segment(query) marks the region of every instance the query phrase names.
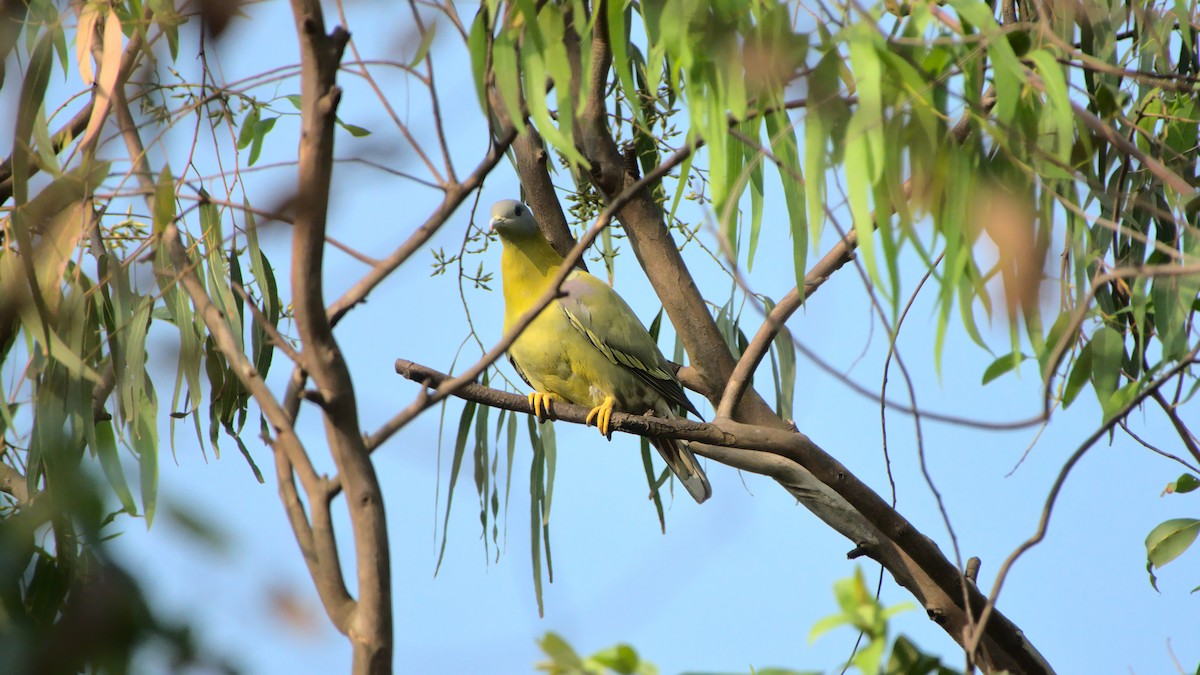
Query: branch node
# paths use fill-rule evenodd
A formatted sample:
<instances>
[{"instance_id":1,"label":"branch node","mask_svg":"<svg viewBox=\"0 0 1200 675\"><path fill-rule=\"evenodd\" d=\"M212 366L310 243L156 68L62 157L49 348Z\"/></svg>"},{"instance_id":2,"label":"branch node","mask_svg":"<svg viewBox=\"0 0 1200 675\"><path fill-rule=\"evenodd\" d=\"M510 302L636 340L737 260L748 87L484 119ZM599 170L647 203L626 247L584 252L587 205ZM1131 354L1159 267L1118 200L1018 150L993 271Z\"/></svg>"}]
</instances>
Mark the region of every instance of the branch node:
<instances>
[{"instance_id":1,"label":"branch node","mask_svg":"<svg viewBox=\"0 0 1200 675\"><path fill-rule=\"evenodd\" d=\"M969 558L966 565L965 574L966 578L973 584L976 583L981 564L981 560L978 556L974 556Z\"/></svg>"},{"instance_id":2,"label":"branch node","mask_svg":"<svg viewBox=\"0 0 1200 675\"><path fill-rule=\"evenodd\" d=\"M324 409L328 404L328 398L321 391L314 389L305 389L302 393L302 398L316 404Z\"/></svg>"},{"instance_id":3,"label":"branch node","mask_svg":"<svg viewBox=\"0 0 1200 675\"><path fill-rule=\"evenodd\" d=\"M337 57L336 61L340 61L345 48L350 39L351 35L342 25L336 25L329 35L330 45Z\"/></svg>"}]
</instances>

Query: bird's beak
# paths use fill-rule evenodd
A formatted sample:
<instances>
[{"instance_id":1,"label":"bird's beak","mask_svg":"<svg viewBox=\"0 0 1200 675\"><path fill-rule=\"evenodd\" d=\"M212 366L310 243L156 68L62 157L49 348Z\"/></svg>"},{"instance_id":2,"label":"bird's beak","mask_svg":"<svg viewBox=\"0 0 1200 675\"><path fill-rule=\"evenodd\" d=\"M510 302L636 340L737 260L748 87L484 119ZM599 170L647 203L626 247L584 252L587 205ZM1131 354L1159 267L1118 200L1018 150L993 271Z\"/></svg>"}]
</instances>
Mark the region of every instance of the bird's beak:
<instances>
[{"instance_id":1,"label":"bird's beak","mask_svg":"<svg viewBox=\"0 0 1200 675\"><path fill-rule=\"evenodd\" d=\"M498 225L503 224L506 220L501 216L497 216L492 218L489 222L489 226L491 231L496 231Z\"/></svg>"}]
</instances>

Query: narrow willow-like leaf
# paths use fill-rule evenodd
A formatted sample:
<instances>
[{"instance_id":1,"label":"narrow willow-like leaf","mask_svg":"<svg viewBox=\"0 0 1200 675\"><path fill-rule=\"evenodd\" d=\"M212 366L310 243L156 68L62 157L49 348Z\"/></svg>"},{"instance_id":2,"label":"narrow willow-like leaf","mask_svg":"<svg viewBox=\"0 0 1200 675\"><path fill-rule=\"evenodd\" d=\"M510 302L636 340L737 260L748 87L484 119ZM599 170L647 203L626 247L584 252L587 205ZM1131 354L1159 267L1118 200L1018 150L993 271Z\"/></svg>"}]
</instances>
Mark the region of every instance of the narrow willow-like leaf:
<instances>
[{"instance_id":1,"label":"narrow willow-like leaf","mask_svg":"<svg viewBox=\"0 0 1200 675\"><path fill-rule=\"evenodd\" d=\"M409 64L409 68L415 68L423 62L428 53L436 34L436 29L437 23L435 22L426 25L425 29L421 37L421 40L415 53Z\"/></svg>"},{"instance_id":2,"label":"narrow willow-like leaf","mask_svg":"<svg viewBox=\"0 0 1200 675\"><path fill-rule=\"evenodd\" d=\"M992 62L993 78L996 89L996 103L994 111L997 121L1006 126L1012 122L1021 98L1021 90L1025 81L1024 68L997 23L990 7L979 0L951 0L947 3L962 17L975 26L981 35L985 36L988 56Z\"/></svg>"},{"instance_id":3,"label":"narrow willow-like leaf","mask_svg":"<svg viewBox=\"0 0 1200 675\"><path fill-rule=\"evenodd\" d=\"M239 434L232 433L229 428L226 428L226 432L236 443L240 452L249 465L256 480L260 485L265 484L264 476L254 460L247 447L241 438Z\"/></svg>"},{"instance_id":4,"label":"narrow willow-like leaf","mask_svg":"<svg viewBox=\"0 0 1200 675\"><path fill-rule=\"evenodd\" d=\"M12 185L14 205L18 207L28 201L28 181L30 174L30 141L38 112L42 105L52 68L52 39L50 33L44 33L38 40L30 56L24 75L19 96L13 146L12 163Z\"/></svg>"},{"instance_id":5,"label":"narrow willow-like leaf","mask_svg":"<svg viewBox=\"0 0 1200 675\"><path fill-rule=\"evenodd\" d=\"M884 126L882 92L882 66L877 48L878 36L873 28L859 23L853 39L849 42L850 62L854 73L855 89L859 101L850 125L863 138L867 174L872 185L882 177L884 152ZM856 134L850 132L851 138Z\"/></svg>"},{"instance_id":6,"label":"narrow willow-like leaf","mask_svg":"<svg viewBox=\"0 0 1200 675\"><path fill-rule=\"evenodd\" d=\"M549 72L546 55L526 43L520 51L520 60L525 82L524 99L531 118L535 123L544 140L575 165L586 168L590 165L573 143L569 126L558 126L552 119L546 98L545 83Z\"/></svg>"},{"instance_id":7,"label":"narrow willow-like leaf","mask_svg":"<svg viewBox=\"0 0 1200 675\"><path fill-rule=\"evenodd\" d=\"M803 296L807 253L809 241L809 229L805 191L802 183L798 149L793 126L786 111L776 111L767 115L765 121L773 154L782 164L778 171L787 206L793 250L793 269L798 290Z\"/></svg>"},{"instance_id":8,"label":"narrow willow-like leaf","mask_svg":"<svg viewBox=\"0 0 1200 675\"><path fill-rule=\"evenodd\" d=\"M518 131L524 131L525 121L522 113L520 75L517 59L515 36L513 31L501 31L494 41L492 53L492 73L495 79L495 84L500 94L500 98L511 121ZM544 102L544 92L542 97Z\"/></svg>"},{"instance_id":9,"label":"narrow willow-like leaf","mask_svg":"<svg viewBox=\"0 0 1200 675\"><path fill-rule=\"evenodd\" d=\"M992 352L980 333L975 316L977 300L981 300L988 297L988 291L981 281L974 275L963 275L958 284L958 306L964 328L968 336L973 342L986 351Z\"/></svg>"},{"instance_id":10,"label":"narrow willow-like leaf","mask_svg":"<svg viewBox=\"0 0 1200 675\"><path fill-rule=\"evenodd\" d=\"M276 281L271 264L259 244L256 220L248 200L244 208L245 220L245 230L248 254L250 259L251 271L258 289L262 314L272 328L277 326L281 312L281 308ZM253 362L259 375L265 378L269 370L275 346L268 330L257 321L252 322L251 330Z\"/></svg>"},{"instance_id":11,"label":"narrow willow-like leaf","mask_svg":"<svg viewBox=\"0 0 1200 675\"><path fill-rule=\"evenodd\" d=\"M670 211L668 222L671 223L675 222L677 209L687 188L692 162L695 155L692 153L681 163L675 193Z\"/></svg>"},{"instance_id":12,"label":"narrow willow-like leaf","mask_svg":"<svg viewBox=\"0 0 1200 675\"><path fill-rule=\"evenodd\" d=\"M146 347L146 338L151 320L151 312L153 305L153 298L145 295L138 302L127 330L126 353L126 366L124 370L116 373L118 390L122 403L121 408L126 416L126 426L136 430L141 409L141 403L145 397L144 391L148 384L146 369L147 358Z\"/></svg>"},{"instance_id":13,"label":"narrow willow-like leaf","mask_svg":"<svg viewBox=\"0 0 1200 675\"><path fill-rule=\"evenodd\" d=\"M445 552L448 533L448 526L454 491L465 452L466 444L477 405L469 401L465 405L460 419L452 462L450 480L447 492L447 499L442 530L442 539L437 562L435 566L435 577L440 568Z\"/></svg>"},{"instance_id":14,"label":"narrow willow-like leaf","mask_svg":"<svg viewBox=\"0 0 1200 675\"><path fill-rule=\"evenodd\" d=\"M638 99L631 62L628 52L628 29L626 13L627 12L626 1L614 0L603 4L606 9L604 20L607 22L609 39L612 51L612 62L622 88L633 109L636 121L639 126L646 127L642 106L637 104Z\"/></svg>"},{"instance_id":15,"label":"narrow willow-like leaf","mask_svg":"<svg viewBox=\"0 0 1200 675\"><path fill-rule=\"evenodd\" d=\"M541 562L542 550L541 536L542 532L541 523L542 519L541 504L544 497L544 454L537 430L537 423L531 414L527 419L528 428L533 454L530 472L530 526L531 558L535 595L540 618L544 616Z\"/></svg>"},{"instance_id":16,"label":"narrow willow-like leaf","mask_svg":"<svg viewBox=\"0 0 1200 675\"><path fill-rule=\"evenodd\" d=\"M488 24L488 17L493 15L483 7L477 13L472 23L467 42L471 63L471 69L476 92L481 111L490 115L490 109L486 87L487 59L487 50L490 28Z\"/></svg>"},{"instance_id":17,"label":"narrow willow-like leaf","mask_svg":"<svg viewBox=\"0 0 1200 675\"><path fill-rule=\"evenodd\" d=\"M777 413L782 420L786 421L794 419L794 403L796 376L796 364L795 347L791 333L786 327L782 327L774 339L774 347L779 359L779 375L781 396L778 400Z\"/></svg>"},{"instance_id":18,"label":"narrow willow-like leaf","mask_svg":"<svg viewBox=\"0 0 1200 675\"><path fill-rule=\"evenodd\" d=\"M105 476L125 511L132 515L137 515L137 508L123 471L121 465L111 420L102 420L89 427L85 431L89 445L93 450L98 458Z\"/></svg>"},{"instance_id":19,"label":"narrow willow-like leaf","mask_svg":"<svg viewBox=\"0 0 1200 675\"><path fill-rule=\"evenodd\" d=\"M240 303L233 293L225 252L220 213L217 206L207 199L207 194L202 192L202 202L199 208L199 215L205 254L209 296L212 301L221 312L232 333L239 351L244 351L241 313L238 309Z\"/></svg>"},{"instance_id":20,"label":"narrow willow-like leaf","mask_svg":"<svg viewBox=\"0 0 1200 675\"><path fill-rule=\"evenodd\" d=\"M574 113L577 102L572 99L572 89L570 85L572 73L566 45L565 32L565 20L559 7L553 3L545 3L537 17L537 26L542 34L544 42L541 51L548 72L555 86L557 114L557 126L562 132L565 141L573 148L575 144L573 136L574 122ZM637 97L635 92L630 99L636 101Z\"/></svg>"},{"instance_id":21,"label":"narrow willow-like leaf","mask_svg":"<svg viewBox=\"0 0 1200 675\"><path fill-rule=\"evenodd\" d=\"M1074 116L1062 67L1053 54L1044 49L1040 49L1027 56L1034 62L1043 84L1050 110L1042 115L1042 119L1047 121L1053 135L1053 153L1062 162L1069 163L1074 137Z\"/></svg>"},{"instance_id":22,"label":"narrow willow-like leaf","mask_svg":"<svg viewBox=\"0 0 1200 675\"><path fill-rule=\"evenodd\" d=\"M542 501L542 525L546 527L549 523L550 511L556 470L557 456L556 437L552 421L547 421L539 424L539 435L541 440L542 450L545 459L544 488L544 495Z\"/></svg>"},{"instance_id":23,"label":"narrow willow-like leaf","mask_svg":"<svg viewBox=\"0 0 1200 675\"><path fill-rule=\"evenodd\" d=\"M981 384L985 385L993 381L1008 372L1012 371L1025 357L1018 352L1014 352L1003 355L994 360L985 370L982 377Z\"/></svg>"},{"instance_id":24,"label":"narrow willow-like leaf","mask_svg":"<svg viewBox=\"0 0 1200 675\"><path fill-rule=\"evenodd\" d=\"M758 161L752 164L750 171L751 218L749 235L748 248L747 270L752 272L759 239L764 208L764 170L762 161ZM753 137L758 137L757 128ZM761 119L756 116L755 121Z\"/></svg>"},{"instance_id":25,"label":"narrow willow-like leaf","mask_svg":"<svg viewBox=\"0 0 1200 675\"><path fill-rule=\"evenodd\" d=\"M647 484L650 490L650 497L654 505L660 525L661 532L665 535L665 515L658 483L654 473L652 455L649 440L643 436L640 440L641 456Z\"/></svg>"},{"instance_id":26,"label":"narrow willow-like leaf","mask_svg":"<svg viewBox=\"0 0 1200 675\"><path fill-rule=\"evenodd\" d=\"M506 545L507 539L507 527L509 508L509 498L511 495L511 482L517 435L517 427L516 412L509 411L507 417L506 460L505 491L504 504L504 540Z\"/></svg>"},{"instance_id":27,"label":"narrow willow-like leaf","mask_svg":"<svg viewBox=\"0 0 1200 675\"><path fill-rule=\"evenodd\" d=\"M169 166L165 166L159 177L156 187L154 199L154 210L153 215L154 231L155 235L161 235L165 228L174 221L175 211L174 183Z\"/></svg>"},{"instance_id":28,"label":"narrow willow-like leaf","mask_svg":"<svg viewBox=\"0 0 1200 675\"><path fill-rule=\"evenodd\" d=\"M823 229L824 221L826 151L829 141L829 131L835 123L829 117L833 112L832 102L840 93L840 81L838 76L841 60L836 50L830 50L820 60L809 78L810 97L805 124L805 189L808 212L808 220L814 242L818 240Z\"/></svg>"},{"instance_id":29,"label":"narrow willow-like leaf","mask_svg":"<svg viewBox=\"0 0 1200 675\"><path fill-rule=\"evenodd\" d=\"M147 379L139 401L136 420L131 429L130 441L138 457L141 495L143 511L148 529L151 525L156 511L158 485L158 466L159 468L157 425L158 405L156 395L151 380Z\"/></svg>"},{"instance_id":30,"label":"narrow willow-like leaf","mask_svg":"<svg viewBox=\"0 0 1200 675\"><path fill-rule=\"evenodd\" d=\"M62 169L57 155L54 150L45 113L45 106L39 106L32 129L33 144L43 168L56 177L61 175Z\"/></svg>"},{"instance_id":31,"label":"narrow willow-like leaf","mask_svg":"<svg viewBox=\"0 0 1200 675\"><path fill-rule=\"evenodd\" d=\"M474 467L474 479L480 506L480 518L482 530L482 539L485 546L485 555L487 550L487 533L488 515L487 502L491 487L488 466L489 451L488 440L488 415L491 408L487 406L480 406L475 416L474 437L475 442L473 455ZM488 380L485 372L482 382L484 387L488 386Z\"/></svg>"}]
</instances>

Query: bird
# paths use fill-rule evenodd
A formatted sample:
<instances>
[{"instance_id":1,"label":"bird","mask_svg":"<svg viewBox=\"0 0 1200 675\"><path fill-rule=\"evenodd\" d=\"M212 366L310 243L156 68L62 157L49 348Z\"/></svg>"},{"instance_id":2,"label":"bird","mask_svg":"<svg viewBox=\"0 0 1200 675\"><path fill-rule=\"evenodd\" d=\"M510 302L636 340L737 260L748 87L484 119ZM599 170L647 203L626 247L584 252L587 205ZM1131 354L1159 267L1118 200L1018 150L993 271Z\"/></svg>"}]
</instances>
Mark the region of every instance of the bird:
<instances>
[{"instance_id":1,"label":"bird","mask_svg":"<svg viewBox=\"0 0 1200 675\"><path fill-rule=\"evenodd\" d=\"M604 436L611 438L611 418L613 411L640 414L650 412L663 418L677 418L675 406L700 418L699 412L687 397L673 369L632 309L609 285L582 269L573 269L559 288L559 295L525 328L508 349L508 358L519 375L532 389L527 400L539 420L551 415L553 403L560 400L590 408L585 424L594 424ZM504 334L545 294L565 260L547 241L529 207L516 199L498 201L491 209L490 228L502 242L501 277L505 305ZM651 438L651 442L697 504L711 497L711 485L686 440Z\"/></svg>"}]
</instances>

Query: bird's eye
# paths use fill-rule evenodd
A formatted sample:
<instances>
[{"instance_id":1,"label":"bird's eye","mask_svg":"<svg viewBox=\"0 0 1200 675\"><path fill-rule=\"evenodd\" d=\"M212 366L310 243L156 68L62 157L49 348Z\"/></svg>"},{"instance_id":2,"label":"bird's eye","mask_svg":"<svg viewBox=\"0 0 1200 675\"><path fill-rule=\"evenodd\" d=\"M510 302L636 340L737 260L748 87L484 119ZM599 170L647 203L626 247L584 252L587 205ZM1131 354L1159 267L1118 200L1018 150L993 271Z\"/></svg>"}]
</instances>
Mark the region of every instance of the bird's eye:
<instances>
[{"instance_id":1,"label":"bird's eye","mask_svg":"<svg viewBox=\"0 0 1200 675\"><path fill-rule=\"evenodd\" d=\"M516 206L514 210L514 214L518 217L521 217L523 214L523 210L521 206Z\"/></svg>"}]
</instances>

